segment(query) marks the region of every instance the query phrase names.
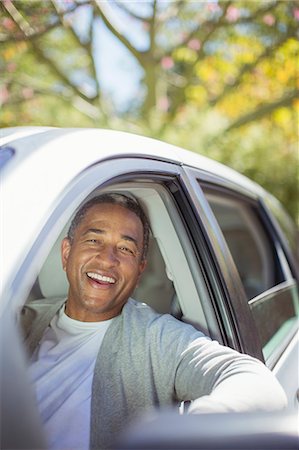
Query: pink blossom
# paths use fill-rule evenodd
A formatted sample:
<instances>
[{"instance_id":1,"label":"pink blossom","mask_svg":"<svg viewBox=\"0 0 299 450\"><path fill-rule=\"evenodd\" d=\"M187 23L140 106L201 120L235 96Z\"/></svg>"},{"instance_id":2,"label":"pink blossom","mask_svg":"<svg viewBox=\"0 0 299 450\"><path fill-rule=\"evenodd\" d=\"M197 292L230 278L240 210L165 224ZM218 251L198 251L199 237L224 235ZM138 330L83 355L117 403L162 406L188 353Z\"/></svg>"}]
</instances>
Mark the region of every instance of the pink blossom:
<instances>
[{"instance_id":1,"label":"pink blossom","mask_svg":"<svg viewBox=\"0 0 299 450\"><path fill-rule=\"evenodd\" d=\"M299 8L295 8L293 12L294 18L299 21Z\"/></svg>"},{"instance_id":2,"label":"pink blossom","mask_svg":"<svg viewBox=\"0 0 299 450\"><path fill-rule=\"evenodd\" d=\"M218 4L216 3L208 3L207 6L206 5L208 11L211 12L216 12L220 10L220 8Z\"/></svg>"},{"instance_id":3,"label":"pink blossom","mask_svg":"<svg viewBox=\"0 0 299 450\"><path fill-rule=\"evenodd\" d=\"M163 96L159 98L157 104L158 109L165 112L168 110L170 104L168 99L167 96Z\"/></svg>"},{"instance_id":4,"label":"pink blossom","mask_svg":"<svg viewBox=\"0 0 299 450\"><path fill-rule=\"evenodd\" d=\"M173 59L169 56L166 56L161 59L161 65L163 69L167 70L171 69L174 65L174 63Z\"/></svg>"},{"instance_id":5,"label":"pink blossom","mask_svg":"<svg viewBox=\"0 0 299 450\"><path fill-rule=\"evenodd\" d=\"M7 72L11 73L15 71L17 67L17 65L15 63L11 62L9 62L6 67L7 71Z\"/></svg>"},{"instance_id":6,"label":"pink blossom","mask_svg":"<svg viewBox=\"0 0 299 450\"><path fill-rule=\"evenodd\" d=\"M199 50L201 47L201 43L198 39L194 38L190 40L187 45L188 45L189 48L193 50Z\"/></svg>"},{"instance_id":7,"label":"pink blossom","mask_svg":"<svg viewBox=\"0 0 299 450\"><path fill-rule=\"evenodd\" d=\"M14 23L12 19L8 18L4 18L2 22L3 25L5 29L9 30L13 30L14 28Z\"/></svg>"},{"instance_id":8,"label":"pink blossom","mask_svg":"<svg viewBox=\"0 0 299 450\"><path fill-rule=\"evenodd\" d=\"M22 90L23 97L26 99L31 99L33 97L34 93L33 89L28 87L24 88Z\"/></svg>"},{"instance_id":9,"label":"pink blossom","mask_svg":"<svg viewBox=\"0 0 299 450\"><path fill-rule=\"evenodd\" d=\"M275 17L271 14L266 14L265 16L264 14L263 21L264 23L269 26L273 26L275 23Z\"/></svg>"},{"instance_id":10,"label":"pink blossom","mask_svg":"<svg viewBox=\"0 0 299 450\"><path fill-rule=\"evenodd\" d=\"M233 22L237 21L240 16L240 12L239 9L233 6L229 6L226 13L226 17L229 22Z\"/></svg>"},{"instance_id":11,"label":"pink blossom","mask_svg":"<svg viewBox=\"0 0 299 450\"><path fill-rule=\"evenodd\" d=\"M8 92L7 86L4 86L0 87L0 104L3 104L8 101L10 95L9 94L9 90Z\"/></svg>"},{"instance_id":12,"label":"pink blossom","mask_svg":"<svg viewBox=\"0 0 299 450\"><path fill-rule=\"evenodd\" d=\"M188 35L186 32L182 32L178 34L180 41L185 41Z\"/></svg>"}]
</instances>

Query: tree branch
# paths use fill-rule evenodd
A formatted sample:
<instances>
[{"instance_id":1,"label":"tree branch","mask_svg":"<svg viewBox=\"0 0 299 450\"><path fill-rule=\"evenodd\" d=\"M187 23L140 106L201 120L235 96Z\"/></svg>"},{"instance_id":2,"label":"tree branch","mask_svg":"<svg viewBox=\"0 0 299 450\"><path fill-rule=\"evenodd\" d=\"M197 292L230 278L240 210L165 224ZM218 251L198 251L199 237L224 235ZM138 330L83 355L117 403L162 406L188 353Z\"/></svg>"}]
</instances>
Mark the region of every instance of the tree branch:
<instances>
[{"instance_id":1,"label":"tree branch","mask_svg":"<svg viewBox=\"0 0 299 450\"><path fill-rule=\"evenodd\" d=\"M30 35L35 32L34 31L34 30L26 20L15 6L12 1L13 0L6 0L2 5L6 10L14 22L18 27L26 39Z\"/></svg>"},{"instance_id":2,"label":"tree branch","mask_svg":"<svg viewBox=\"0 0 299 450\"><path fill-rule=\"evenodd\" d=\"M93 57L92 48L93 43L94 39L94 26L93 28L94 22L94 16L95 18L94 11L94 7L92 7L92 16L90 21L89 34L89 39L87 44L86 42L86 49L90 58L91 63L92 75L93 75L96 87L96 96L95 100L100 101L101 95L101 91L100 87L99 78L98 79L95 63L95 58ZM105 113L102 107L102 113L106 115Z\"/></svg>"},{"instance_id":3,"label":"tree branch","mask_svg":"<svg viewBox=\"0 0 299 450\"><path fill-rule=\"evenodd\" d=\"M39 38L45 34L61 25L61 16L72 13L78 8L82 6L88 5L92 3L92 0L87 0L83 3L77 4L68 10L58 14L57 19L51 23L36 30L33 29L24 18L14 5L10 2L1 3L0 6L6 10L6 11L18 26L21 30L21 34L16 34L12 37L8 37L2 38L0 40L1 43L13 43L17 41L27 41ZM24 29L22 27L22 23L24 20L27 25L29 25L30 29L26 26L27 30L27 35Z\"/></svg>"},{"instance_id":4,"label":"tree branch","mask_svg":"<svg viewBox=\"0 0 299 450\"><path fill-rule=\"evenodd\" d=\"M54 61L47 57L45 53L39 45L34 41L32 41L31 44L32 48L34 52L37 56L40 61L42 61L47 64L50 69L62 82L73 90L77 95L81 97L86 101L91 102L93 101L95 97L89 97L84 94L76 85L72 83L68 77L62 72L54 62Z\"/></svg>"},{"instance_id":5,"label":"tree branch","mask_svg":"<svg viewBox=\"0 0 299 450\"><path fill-rule=\"evenodd\" d=\"M101 0L94 0L95 5L97 9L99 15L102 19L105 25L109 30L127 49L138 61L141 65L143 68L144 66L144 62L143 53L138 51L130 42L127 38L116 29L108 19L106 15L103 11L103 5L105 8L105 4L100 1Z\"/></svg>"},{"instance_id":6,"label":"tree branch","mask_svg":"<svg viewBox=\"0 0 299 450\"><path fill-rule=\"evenodd\" d=\"M139 21L149 23L150 19L151 18L144 17L135 13L129 9L125 5L123 1L119 1L121 2L115 0L114 4L115 3L117 7L126 13L131 17Z\"/></svg>"},{"instance_id":7,"label":"tree branch","mask_svg":"<svg viewBox=\"0 0 299 450\"><path fill-rule=\"evenodd\" d=\"M202 58L205 52L204 49L204 45L215 31L217 30L222 23L225 17L227 10L231 3L230 1L225 3L222 12L222 13L217 22L213 21L207 23L207 31L205 37L201 39L201 47L197 54L196 60L186 68L186 72L184 73L184 77L187 81L178 88L175 97L175 101L173 101L169 117L169 122L171 122L175 117L178 109L184 100L186 87L194 71L194 69L199 60ZM188 40L197 35L200 30L200 26L188 35Z\"/></svg>"},{"instance_id":8,"label":"tree branch","mask_svg":"<svg viewBox=\"0 0 299 450\"><path fill-rule=\"evenodd\" d=\"M27 41L35 39L40 37L52 30L60 26L60 21L58 20L48 25L48 26L31 33L30 35L24 35L23 33L17 34L16 33L13 37L9 37L5 36L3 39L1 36L0 41L2 43L11 43L20 42L25 40Z\"/></svg>"},{"instance_id":9,"label":"tree branch","mask_svg":"<svg viewBox=\"0 0 299 450\"><path fill-rule=\"evenodd\" d=\"M174 2L169 2L169 4L168 8L163 11L159 14L159 20L162 26L170 19L174 17L178 16L180 9L185 5L188 0L177 0Z\"/></svg>"},{"instance_id":10,"label":"tree branch","mask_svg":"<svg viewBox=\"0 0 299 450\"><path fill-rule=\"evenodd\" d=\"M195 37L200 39L201 45L201 50L202 50L206 42L210 39L211 35L221 27L225 27L235 26L240 24L251 23L257 18L276 8L278 4L278 1L273 2L268 5L257 10L251 15L248 17L241 17L236 21L232 23L226 20L225 19L227 11L232 4L233 6L233 1L225 1L219 1L219 5L223 4L221 16L219 17L217 21L213 20L208 20L204 22L204 24L201 23L188 34L180 44L180 46L185 46L191 39ZM169 55L177 48L175 46L166 53ZM201 57L198 57L194 64L195 65Z\"/></svg>"},{"instance_id":11,"label":"tree branch","mask_svg":"<svg viewBox=\"0 0 299 450\"><path fill-rule=\"evenodd\" d=\"M217 21L211 20L205 22L204 27L200 26L190 32L184 41L185 45L192 37L197 37L201 43L200 49L197 54L197 57L194 62L187 67L184 76L186 81L184 85L180 86L177 91L175 97L175 101L172 106L170 113L170 121L173 120L180 105L181 105L185 95L185 89L194 72L195 67L204 56L205 54L205 44L210 40L212 35L218 30L223 27L234 26L243 23L251 22L253 17L255 20L258 16L262 15L277 7L277 1L273 2L268 5L257 10L249 17L242 18L235 22L233 24L225 20L228 8L234 3L230 1L223 1L218 4L223 4L221 16L219 17Z\"/></svg>"},{"instance_id":12,"label":"tree branch","mask_svg":"<svg viewBox=\"0 0 299 450\"><path fill-rule=\"evenodd\" d=\"M44 52L35 40L31 40L31 45L34 52L38 57L38 58L49 66L52 72L56 74L61 81L72 89L74 93L83 98L86 101L91 102L95 99L87 96L75 85L70 81L68 77L64 74L52 60L46 56ZM26 40L28 31L29 30L27 22L15 7L10 0L7 0L4 5L6 8L12 19L19 29L23 35L25 41Z\"/></svg>"},{"instance_id":13,"label":"tree branch","mask_svg":"<svg viewBox=\"0 0 299 450\"><path fill-rule=\"evenodd\" d=\"M33 88L32 98L27 98L19 94L14 96L15 97L10 98L9 102L2 105L4 107L9 106L15 106L33 100L37 96L48 96L52 98L56 97L75 108L76 109L87 117L93 120L99 120L101 117L99 113L99 110L81 97L77 96L66 95L62 92L58 93L51 89Z\"/></svg>"},{"instance_id":14,"label":"tree branch","mask_svg":"<svg viewBox=\"0 0 299 450\"><path fill-rule=\"evenodd\" d=\"M157 4L157 0L154 0L153 5L153 13L149 21L149 25L150 29L149 28L150 44L150 50L149 50L153 55L155 52L155 44L156 28L156 24Z\"/></svg>"},{"instance_id":15,"label":"tree branch","mask_svg":"<svg viewBox=\"0 0 299 450\"><path fill-rule=\"evenodd\" d=\"M231 5L231 1L226 1L221 15L217 21L213 20L208 20L203 23L199 23L195 28L188 33L180 43L179 46L186 46L191 39L196 37L200 39L201 43L201 50L202 52L203 46L208 39L215 30L218 29L220 24L224 23L224 19L227 9ZM177 47L177 43L166 52L169 57ZM202 37L204 29L205 31L206 35Z\"/></svg>"},{"instance_id":16,"label":"tree branch","mask_svg":"<svg viewBox=\"0 0 299 450\"><path fill-rule=\"evenodd\" d=\"M263 52L259 55L257 57L255 61L249 64L244 64L238 74L235 78L234 82L225 85L224 88L220 94L209 101L209 105L213 106L223 99L224 97L241 84L243 78L246 74L251 72L259 63L270 56L275 52L292 36L296 37L295 36L295 29L291 29L291 31L280 37L275 44L271 44L271 46L265 48Z\"/></svg>"},{"instance_id":17,"label":"tree branch","mask_svg":"<svg viewBox=\"0 0 299 450\"><path fill-rule=\"evenodd\" d=\"M242 116L238 119L229 125L223 132L227 132L233 129L238 128L258 119L260 119L265 116L268 115L275 110L279 108L288 106L292 104L294 100L299 98L299 89L294 89L279 99L273 102L265 104L257 108L253 111L249 113Z\"/></svg>"},{"instance_id":18,"label":"tree branch","mask_svg":"<svg viewBox=\"0 0 299 450\"><path fill-rule=\"evenodd\" d=\"M90 31L89 36L89 41L85 43L81 42L80 38L73 27L71 23L68 22L65 18L65 12L62 8L58 0L51 0L54 7L60 19L61 25L69 31L74 39L78 46L84 48L88 55L91 69L92 73L96 86L96 94L92 97L92 101L99 100L100 96L100 88L96 73L93 55L92 52L91 40L92 36L92 31ZM93 19L91 19L90 30L92 30L92 25ZM94 9L92 12L92 16L94 16ZM86 96L85 100L88 98Z\"/></svg>"},{"instance_id":19,"label":"tree branch","mask_svg":"<svg viewBox=\"0 0 299 450\"><path fill-rule=\"evenodd\" d=\"M234 23L239 24L250 23L252 22L259 17L268 13L274 9L278 6L279 2L275 0L275 1L266 2L270 4L265 5L267 6L262 6L261 8L256 10L253 14L248 17L243 17L239 19Z\"/></svg>"}]
</instances>

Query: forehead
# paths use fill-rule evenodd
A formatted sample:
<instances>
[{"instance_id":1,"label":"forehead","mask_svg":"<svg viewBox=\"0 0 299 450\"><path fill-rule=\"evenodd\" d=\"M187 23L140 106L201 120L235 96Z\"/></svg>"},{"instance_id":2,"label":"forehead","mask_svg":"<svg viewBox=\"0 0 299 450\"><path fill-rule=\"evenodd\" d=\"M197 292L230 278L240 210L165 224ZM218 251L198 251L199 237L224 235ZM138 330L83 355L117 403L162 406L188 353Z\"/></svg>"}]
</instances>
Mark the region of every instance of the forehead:
<instances>
[{"instance_id":1,"label":"forehead","mask_svg":"<svg viewBox=\"0 0 299 450\"><path fill-rule=\"evenodd\" d=\"M85 215L79 224L79 227L85 228L90 226L90 224L94 224L98 223L104 226L109 228L113 226L120 226L124 228L131 228L136 230L136 232L143 231L143 226L141 220L136 213L118 204L104 203L94 205L88 209Z\"/></svg>"}]
</instances>

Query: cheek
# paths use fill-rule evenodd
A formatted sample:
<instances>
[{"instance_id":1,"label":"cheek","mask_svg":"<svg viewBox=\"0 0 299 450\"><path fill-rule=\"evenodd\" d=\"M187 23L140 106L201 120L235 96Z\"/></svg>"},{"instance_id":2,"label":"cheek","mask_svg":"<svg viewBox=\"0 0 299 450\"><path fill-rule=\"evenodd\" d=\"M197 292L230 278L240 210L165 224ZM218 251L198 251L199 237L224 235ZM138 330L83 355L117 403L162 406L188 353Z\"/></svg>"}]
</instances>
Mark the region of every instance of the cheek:
<instances>
[{"instance_id":1,"label":"cheek","mask_svg":"<svg viewBox=\"0 0 299 450\"><path fill-rule=\"evenodd\" d=\"M137 282L139 279L143 271L139 264L138 265L134 264L133 263L127 271L128 275L132 280L132 282Z\"/></svg>"},{"instance_id":2,"label":"cheek","mask_svg":"<svg viewBox=\"0 0 299 450\"><path fill-rule=\"evenodd\" d=\"M79 271L80 273L81 261L80 257L78 254L74 255L75 254L70 253L67 264L66 271L68 277L72 277L76 276Z\"/></svg>"}]
</instances>

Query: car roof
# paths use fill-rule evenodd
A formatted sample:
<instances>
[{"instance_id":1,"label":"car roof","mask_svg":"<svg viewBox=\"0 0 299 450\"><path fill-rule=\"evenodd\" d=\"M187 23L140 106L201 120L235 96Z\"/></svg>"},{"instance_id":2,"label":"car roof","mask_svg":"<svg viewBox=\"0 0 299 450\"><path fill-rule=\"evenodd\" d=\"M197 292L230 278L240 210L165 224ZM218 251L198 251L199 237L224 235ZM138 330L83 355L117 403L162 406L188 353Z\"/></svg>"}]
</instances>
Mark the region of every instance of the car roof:
<instances>
[{"instance_id":1,"label":"car roof","mask_svg":"<svg viewBox=\"0 0 299 450\"><path fill-rule=\"evenodd\" d=\"M14 127L0 130L0 146L12 146L16 151L16 156L7 171L13 170L14 166L20 164L22 160L30 158L37 150L53 154L55 146L59 151L59 156L63 161L63 154L73 156L76 151L76 163L86 167L102 160L126 156L131 157L142 157L164 161L195 168L229 182L250 193L258 196L265 195L265 191L257 184L243 175L224 165L203 155L154 139L122 131L103 129L81 128L28 127ZM72 170L70 163L67 170Z\"/></svg>"},{"instance_id":2,"label":"car roof","mask_svg":"<svg viewBox=\"0 0 299 450\"><path fill-rule=\"evenodd\" d=\"M43 228L52 226L54 230L47 239L54 239L54 234L62 229L64 218L61 216L52 223L48 222L49 214L61 205L61 195L67 195L73 183L88 169L103 161L119 160L123 158L142 158L199 169L202 177L207 176L209 180L215 180L227 186L235 186L238 191L245 192L251 197L260 197L267 195L259 186L242 175L227 167L206 157L157 140L120 131L96 129L35 127L18 127L2 130L0 134L0 157L2 148L11 150L3 152L4 160L1 170L0 183L2 212L1 216L2 238L0 248L0 257L4 262L2 272L4 283L2 287L13 292L15 288L10 282L10 278L23 263L25 257L29 252L34 242L36 251L45 252L46 244L40 247L40 241L47 233L40 234ZM0 304L0 314L4 304Z\"/></svg>"}]
</instances>

